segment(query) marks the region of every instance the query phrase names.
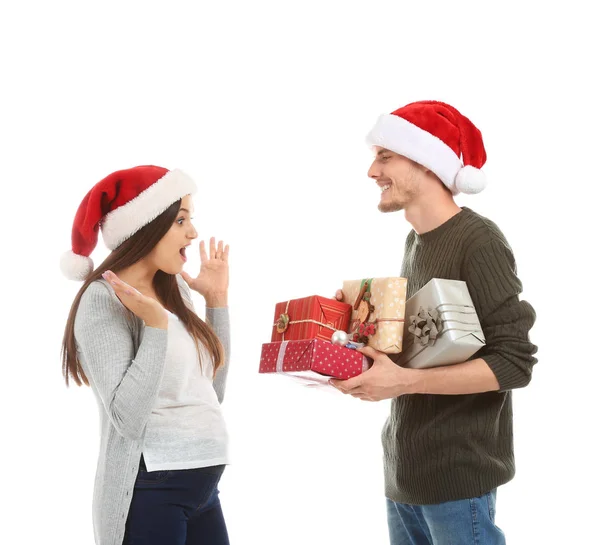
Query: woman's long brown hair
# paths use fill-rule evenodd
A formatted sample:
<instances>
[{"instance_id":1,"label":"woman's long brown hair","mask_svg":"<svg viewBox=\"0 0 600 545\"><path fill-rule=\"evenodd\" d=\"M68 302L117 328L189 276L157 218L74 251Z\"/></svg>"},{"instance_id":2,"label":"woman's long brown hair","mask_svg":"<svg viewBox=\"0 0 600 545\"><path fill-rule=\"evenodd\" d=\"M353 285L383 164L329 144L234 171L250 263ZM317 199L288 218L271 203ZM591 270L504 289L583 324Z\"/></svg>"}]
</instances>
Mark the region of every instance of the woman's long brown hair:
<instances>
[{"instance_id":1,"label":"woman's long brown hair","mask_svg":"<svg viewBox=\"0 0 600 545\"><path fill-rule=\"evenodd\" d=\"M67 387L71 377L78 386L90 384L78 360L74 329L75 319L82 295L91 283L102 278L102 274L108 269L116 273L136 263L149 254L171 227L179 213L181 201L180 199L150 223L145 226L124 242L107 257L104 262L93 271L85 281L75 298L69 313L62 344L62 371ZM200 355L200 343L205 346L213 360L215 372L223 364L224 354L223 346L212 329L190 309L186 306L179 289L176 277L158 270L153 280L153 286L162 304L170 311L177 316L195 341Z\"/></svg>"}]
</instances>

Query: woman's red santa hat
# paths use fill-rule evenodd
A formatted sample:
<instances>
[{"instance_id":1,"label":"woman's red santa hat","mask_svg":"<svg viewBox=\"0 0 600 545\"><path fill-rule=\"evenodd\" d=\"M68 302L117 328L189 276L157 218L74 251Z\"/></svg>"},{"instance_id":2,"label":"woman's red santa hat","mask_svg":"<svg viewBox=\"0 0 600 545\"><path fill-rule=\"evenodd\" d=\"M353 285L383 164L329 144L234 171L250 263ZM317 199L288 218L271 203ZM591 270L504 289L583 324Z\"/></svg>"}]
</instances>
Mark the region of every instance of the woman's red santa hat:
<instances>
[{"instance_id":1,"label":"woman's red santa hat","mask_svg":"<svg viewBox=\"0 0 600 545\"><path fill-rule=\"evenodd\" d=\"M453 194L464 193L473 194L482 191L486 185L485 174L480 170L487 160L481 133L471 121L450 105L436 101L420 101L406 105L389 114L382 115L368 135L367 142L370 146L378 146L400 154L422 165L437 175Z\"/></svg>"},{"instance_id":2,"label":"woman's red santa hat","mask_svg":"<svg viewBox=\"0 0 600 545\"><path fill-rule=\"evenodd\" d=\"M72 249L63 255L60 263L63 274L73 280L85 280L93 270L93 263L90 256L97 244L99 229L107 247L112 251L184 196L195 193L196 186L193 180L180 170L170 170L157 166L140 166L114 172L96 184L83 199L77 211L72 230Z\"/></svg>"}]
</instances>

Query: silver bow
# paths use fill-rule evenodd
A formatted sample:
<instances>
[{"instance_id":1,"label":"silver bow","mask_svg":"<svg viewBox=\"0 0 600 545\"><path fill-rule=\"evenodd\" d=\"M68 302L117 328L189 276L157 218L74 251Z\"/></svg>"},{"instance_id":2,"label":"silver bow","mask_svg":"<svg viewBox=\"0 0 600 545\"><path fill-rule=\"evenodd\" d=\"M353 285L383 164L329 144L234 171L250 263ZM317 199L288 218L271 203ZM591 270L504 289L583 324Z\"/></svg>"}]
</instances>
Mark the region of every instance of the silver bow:
<instances>
[{"instance_id":1,"label":"silver bow","mask_svg":"<svg viewBox=\"0 0 600 545\"><path fill-rule=\"evenodd\" d=\"M422 346L433 346L442 329L442 321L439 312L434 309L426 309L420 307L417 316L410 316L410 324L408 331L416 337Z\"/></svg>"}]
</instances>

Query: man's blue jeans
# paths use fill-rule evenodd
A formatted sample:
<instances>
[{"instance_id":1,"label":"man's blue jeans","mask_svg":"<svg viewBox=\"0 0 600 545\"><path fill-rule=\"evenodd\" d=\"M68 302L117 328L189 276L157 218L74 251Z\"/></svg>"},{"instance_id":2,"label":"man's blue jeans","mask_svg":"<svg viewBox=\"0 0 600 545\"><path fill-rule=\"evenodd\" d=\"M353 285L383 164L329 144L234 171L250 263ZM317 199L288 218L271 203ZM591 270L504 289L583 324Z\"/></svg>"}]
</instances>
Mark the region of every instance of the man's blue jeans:
<instances>
[{"instance_id":1,"label":"man's blue jeans","mask_svg":"<svg viewBox=\"0 0 600 545\"><path fill-rule=\"evenodd\" d=\"M505 545L506 541L503 533L494 523L495 517L496 489L480 497L429 505L412 505L397 503L387 499L387 507L388 523L391 545Z\"/></svg>"}]
</instances>

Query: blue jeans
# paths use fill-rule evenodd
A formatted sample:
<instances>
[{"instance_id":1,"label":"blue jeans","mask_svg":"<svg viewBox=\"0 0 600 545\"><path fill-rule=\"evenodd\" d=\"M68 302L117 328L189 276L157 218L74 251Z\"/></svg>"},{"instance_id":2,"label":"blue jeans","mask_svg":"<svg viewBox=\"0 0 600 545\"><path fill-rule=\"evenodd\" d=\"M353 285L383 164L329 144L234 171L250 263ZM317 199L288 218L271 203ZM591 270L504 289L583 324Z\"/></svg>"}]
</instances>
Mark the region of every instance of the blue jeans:
<instances>
[{"instance_id":1,"label":"blue jeans","mask_svg":"<svg viewBox=\"0 0 600 545\"><path fill-rule=\"evenodd\" d=\"M218 495L218 484L225 466L216 466L197 469L148 472L142 457L127 520L123 545L229 545L228 535Z\"/></svg>"},{"instance_id":2,"label":"blue jeans","mask_svg":"<svg viewBox=\"0 0 600 545\"><path fill-rule=\"evenodd\" d=\"M503 533L494 523L495 516L496 488L490 492L480 497L429 505L413 505L397 503L387 499L387 507L388 523L391 545L505 545L506 541Z\"/></svg>"}]
</instances>

